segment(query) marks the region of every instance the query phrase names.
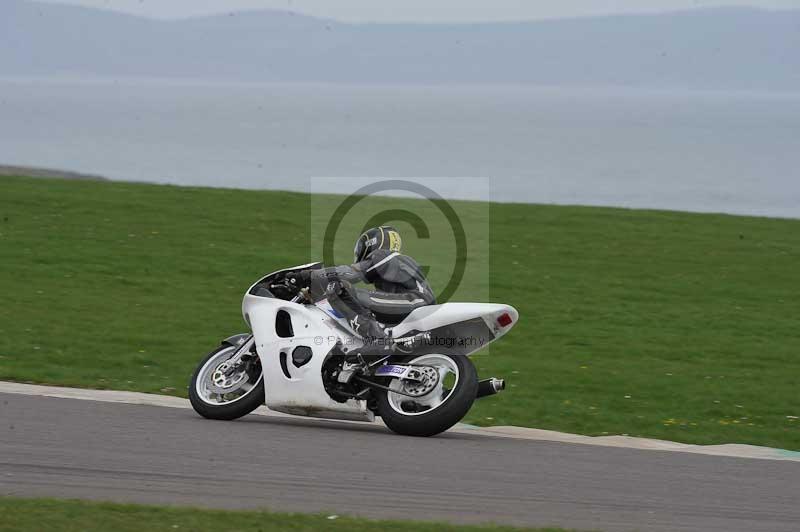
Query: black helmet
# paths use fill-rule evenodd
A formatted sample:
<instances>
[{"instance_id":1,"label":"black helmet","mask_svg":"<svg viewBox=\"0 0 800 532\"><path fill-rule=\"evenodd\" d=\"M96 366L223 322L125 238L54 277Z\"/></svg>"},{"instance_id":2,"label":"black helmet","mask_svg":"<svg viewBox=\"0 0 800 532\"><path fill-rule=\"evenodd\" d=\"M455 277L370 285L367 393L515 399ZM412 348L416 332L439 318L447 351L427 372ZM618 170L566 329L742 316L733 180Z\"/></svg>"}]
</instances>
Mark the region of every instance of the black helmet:
<instances>
[{"instance_id":1,"label":"black helmet","mask_svg":"<svg viewBox=\"0 0 800 532\"><path fill-rule=\"evenodd\" d=\"M354 250L354 255L356 263L366 260L373 252L379 249L395 252L401 252L402 241L399 233L394 227L388 226L382 226L375 228L369 229L360 236L356 243Z\"/></svg>"}]
</instances>

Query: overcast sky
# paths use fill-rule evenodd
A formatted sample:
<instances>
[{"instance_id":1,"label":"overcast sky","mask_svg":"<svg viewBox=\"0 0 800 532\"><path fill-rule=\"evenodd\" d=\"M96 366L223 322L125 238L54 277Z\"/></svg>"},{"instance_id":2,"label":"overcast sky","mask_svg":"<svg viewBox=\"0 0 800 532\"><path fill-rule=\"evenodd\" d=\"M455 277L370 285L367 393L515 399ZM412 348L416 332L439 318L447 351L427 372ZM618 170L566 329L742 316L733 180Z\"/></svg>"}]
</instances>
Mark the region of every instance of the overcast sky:
<instances>
[{"instance_id":1,"label":"overcast sky","mask_svg":"<svg viewBox=\"0 0 800 532\"><path fill-rule=\"evenodd\" d=\"M800 0L550 0L48 0L52 2L107 8L142 15L163 18L171 18L221 13L245 9L280 9L349 21L370 21L393 22L398 21L447 22L514 20L526 20L617 13L653 12L725 5L756 6L764 8L800 8Z\"/></svg>"}]
</instances>

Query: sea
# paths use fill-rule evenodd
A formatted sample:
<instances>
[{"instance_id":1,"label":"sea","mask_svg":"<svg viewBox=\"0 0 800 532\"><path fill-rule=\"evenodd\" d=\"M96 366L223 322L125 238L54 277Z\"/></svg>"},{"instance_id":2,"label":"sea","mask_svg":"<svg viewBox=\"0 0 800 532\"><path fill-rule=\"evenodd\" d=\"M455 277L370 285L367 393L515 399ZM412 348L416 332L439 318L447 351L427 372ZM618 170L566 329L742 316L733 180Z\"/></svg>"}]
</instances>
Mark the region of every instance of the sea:
<instances>
[{"instance_id":1,"label":"sea","mask_svg":"<svg viewBox=\"0 0 800 532\"><path fill-rule=\"evenodd\" d=\"M471 86L363 86L311 84L265 84L152 79L1 78L0 83L0 164L42 167L101 175L110 179L198 186L350 193L351 184L400 179L424 185L437 183L437 193L448 198L548 204L595 205L800 218L800 93L597 87ZM387 194L409 195L416 192L401 190Z\"/></svg>"}]
</instances>

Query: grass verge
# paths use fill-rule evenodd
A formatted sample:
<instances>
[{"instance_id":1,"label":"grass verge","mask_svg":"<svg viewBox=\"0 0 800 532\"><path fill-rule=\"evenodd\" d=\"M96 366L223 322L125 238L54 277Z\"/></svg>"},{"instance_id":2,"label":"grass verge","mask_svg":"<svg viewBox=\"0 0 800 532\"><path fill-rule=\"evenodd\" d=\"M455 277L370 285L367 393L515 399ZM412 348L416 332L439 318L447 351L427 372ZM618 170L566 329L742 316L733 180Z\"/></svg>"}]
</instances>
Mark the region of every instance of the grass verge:
<instances>
[{"instance_id":1,"label":"grass verge","mask_svg":"<svg viewBox=\"0 0 800 532\"><path fill-rule=\"evenodd\" d=\"M332 532L368 531L391 531L448 532L452 531L483 532L507 532L527 530L533 532L566 532L562 529L525 529L495 526L467 526L428 522L377 521L357 518L326 515L307 515L251 511L225 511L184 508L149 506L48 499L21 499L0 497L0 532L36 532L45 530L49 532L105 532L111 530L118 532L139 532L145 530L152 532L273 532L284 531L298 532L324 530Z\"/></svg>"},{"instance_id":2,"label":"grass verge","mask_svg":"<svg viewBox=\"0 0 800 532\"><path fill-rule=\"evenodd\" d=\"M487 355L474 359L482 376L507 376L511 387L504 395L478 402L466 421L483 425L518 425L595 435L626 434L702 444L738 442L800 450L800 424L796 388L800 361L800 221L623 209L493 204L488 207L488 264L484 279L493 300L514 305L521 312L521 323ZM295 193L187 188L138 184L0 177L0 379L183 395L194 364L225 335L243 331L239 300L245 288L263 273L309 260L310 196ZM419 246L411 251L422 263L436 264L436 251ZM480 204L452 202L458 212L468 214ZM383 200L393 206L413 207L412 200Z\"/></svg>"}]
</instances>

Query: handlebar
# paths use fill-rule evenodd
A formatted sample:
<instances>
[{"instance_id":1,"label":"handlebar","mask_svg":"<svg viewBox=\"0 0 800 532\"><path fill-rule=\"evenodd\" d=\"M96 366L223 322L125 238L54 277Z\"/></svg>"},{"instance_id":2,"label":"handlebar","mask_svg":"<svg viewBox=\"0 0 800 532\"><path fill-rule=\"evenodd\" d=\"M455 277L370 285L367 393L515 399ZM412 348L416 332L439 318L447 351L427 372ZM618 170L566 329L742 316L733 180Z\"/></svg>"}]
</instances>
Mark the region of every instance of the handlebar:
<instances>
[{"instance_id":1,"label":"handlebar","mask_svg":"<svg viewBox=\"0 0 800 532\"><path fill-rule=\"evenodd\" d=\"M294 293L294 297L289 302L298 303L305 301L312 301L307 289L299 287L294 280L288 280L284 279L283 281L275 284L270 284L270 290L279 289L289 290Z\"/></svg>"}]
</instances>

